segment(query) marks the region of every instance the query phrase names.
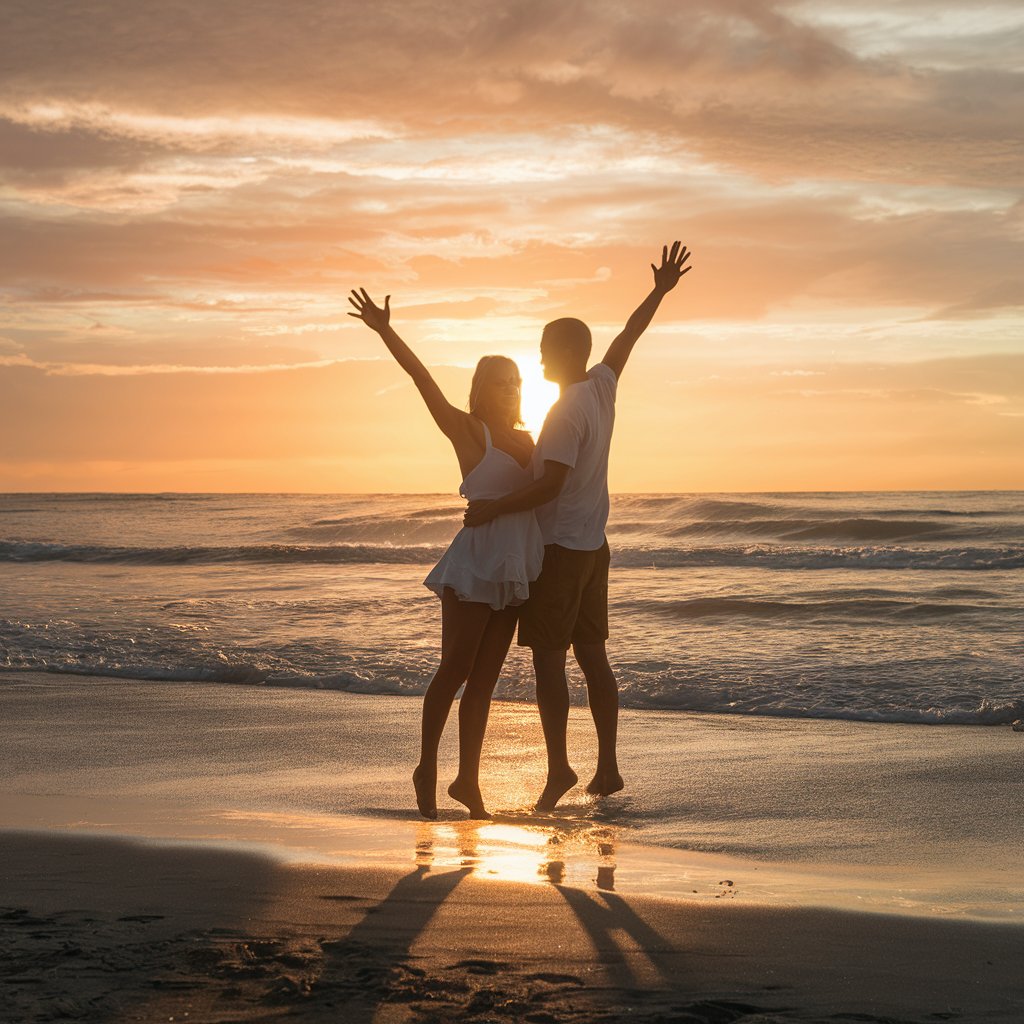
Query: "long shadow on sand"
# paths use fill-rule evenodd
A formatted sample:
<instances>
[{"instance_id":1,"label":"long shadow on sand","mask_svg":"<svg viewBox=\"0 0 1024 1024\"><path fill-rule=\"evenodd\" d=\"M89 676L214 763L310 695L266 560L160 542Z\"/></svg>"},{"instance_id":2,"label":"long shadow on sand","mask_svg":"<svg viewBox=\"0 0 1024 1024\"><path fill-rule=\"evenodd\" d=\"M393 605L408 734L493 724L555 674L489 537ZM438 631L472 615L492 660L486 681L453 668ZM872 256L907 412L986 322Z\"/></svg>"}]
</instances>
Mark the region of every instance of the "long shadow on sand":
<instances>
[{"instance_id":1,"label":"long shadow on sand","mask_svg":"<svg viewBox=\"0 0 1024 1024\"><path fill-rule=\"evenodd\" d=\"M459 883L472 871L469 867L435 873L425 864L418 864L414 870L401 878L383 900L368 909L364 917L342 940L322 943L324 966L317 984L322 991L338 984L350 990L354 972L362 990L345 1004L345 1020L358 1024L369 1024L374 1018L381 1004L402 995L402 980L412 981L417 997L423 996L422 971L407 963L412 945Z\"/></svg>"},{"instance_id":2,"label":"long shadow on sand","mask_svg":"<svg viewBox=\"0 0 1024 1024\"><path fill-rule=\"evenodd\" d=\"M685 955L638 914L624 899L606 890L593 895L582 890L555 884L555 887L572 910L593 945L597 959L603 968L607 986L605 995L637 1012L647 1002L672 999L673 982L678 983ZM748 1016L768 1013L767 1008L734 1001L720 1000L703 1000L696 1002L681 1002L673 1006L669 1015L660 1019L686 1021L696 1024L728 1024ZM627 950L625 939L632 940L635 950Z\"/></svg>"}]
</instances>

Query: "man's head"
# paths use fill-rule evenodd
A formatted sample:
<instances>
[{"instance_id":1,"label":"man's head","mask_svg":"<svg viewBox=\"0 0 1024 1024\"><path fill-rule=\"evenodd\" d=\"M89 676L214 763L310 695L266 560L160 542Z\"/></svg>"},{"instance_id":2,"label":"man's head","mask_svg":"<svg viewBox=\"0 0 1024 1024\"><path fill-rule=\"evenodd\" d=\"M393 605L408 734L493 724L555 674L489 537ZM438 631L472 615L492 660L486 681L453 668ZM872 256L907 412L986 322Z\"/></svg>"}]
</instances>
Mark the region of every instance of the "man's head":
<instances>
[{"instance_id":1,"label":"man's head","mask_svg":"<svg viewBox=\"0 0 1024 1024\"><path fill-rule=\"evenodd\" d=\"M545 378L559 384L573 383L585 377L592 346L591 333L586 324L575 318L561 318L548 323L543 329L540 349Z\"/></svg>"}]
</instances>

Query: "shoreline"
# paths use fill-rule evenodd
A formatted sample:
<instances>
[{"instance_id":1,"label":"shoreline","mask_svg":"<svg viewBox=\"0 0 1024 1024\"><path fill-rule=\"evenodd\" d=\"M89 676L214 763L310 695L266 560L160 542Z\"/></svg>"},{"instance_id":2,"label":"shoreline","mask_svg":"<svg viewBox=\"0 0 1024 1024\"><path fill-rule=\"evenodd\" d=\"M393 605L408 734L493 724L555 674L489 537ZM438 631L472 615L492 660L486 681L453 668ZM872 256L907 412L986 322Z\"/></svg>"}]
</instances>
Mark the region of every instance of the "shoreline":
<instances>
[{"instance_id":1,"label":"shoreline","mask_svg":"<svg viewBox=\"0 0 1024 1024\"><path fill-rule=\"evenodd\" d=\"M334 686L325 681L331 677L307 676L262 678L261 670L250 678L227 673L223 678L211 678L185 672L179 675L172 673L148 676L109 670L16 668L0 667L0 679L38 676L45 677L113 681L142 684L182 684L202 686L248 687L259 689L345 694L366 697L391 697L422 700L423 693L359 689L348 680ZM991 720L979 720L982 710L945 712L945 717L889 718L881 714L801 714L779 710L750 711L741 709L685 708L621 704L620 713L655 713L732 718L756 721L846 723L882 726L886 725L933 728L952 727L1024 731L1023 718L1010 718L1022 712L997 707L988 711ZM528 698L495 693L491 704L536 707L535 701ZM577 680L570 687L570 707L578 709L587 707L585 689Z\"/></svg>"}]
</instances>

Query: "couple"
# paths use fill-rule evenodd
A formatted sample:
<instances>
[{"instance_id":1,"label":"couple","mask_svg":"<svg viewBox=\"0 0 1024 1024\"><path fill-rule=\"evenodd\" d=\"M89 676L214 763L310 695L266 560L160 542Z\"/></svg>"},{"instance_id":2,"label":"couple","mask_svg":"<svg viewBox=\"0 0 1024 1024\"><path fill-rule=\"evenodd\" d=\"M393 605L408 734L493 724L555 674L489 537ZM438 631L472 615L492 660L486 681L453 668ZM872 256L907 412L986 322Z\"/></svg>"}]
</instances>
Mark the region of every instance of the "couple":
<instances>
[{"instance_id":1,"label":"couple","mask_svg":"<svg viewBox=\"0 0 1024 1024\"><path fill-rule=\"evenodd\" d=\"M418 809L427 819L436 819L437 750L456 692L466 684L459 706L459 772L447 792L479 819L489 818L479 787L479 764L492 694L519 620L519 645L532 648L539 708L547 750L548 780L535 808L549 812L578 780L568 761L566 742L569 701L564 665L570 644L586 679L589 702L598 737L598 764L587 792L604 796L624 788L616 758L618 687L606 655L609 548L604 533L609 507L607 472L617 384L630 353L666 295L688 270L689 251L677 241L663 248L661 266L652 265L655 285L608 349L602 361L587 371L592 338L585 323L567 317L544 327L540 350L545 377L560 386L560 398L550 409L536 445L528 433L520 429L520 377L516 363L503 356L483 356L471 382L468 414L448 402L423 364L390 326L389 295L381 309L364 290L351 292L352 315L374 330L415 384L436 423L454 447L463 478L460 494L470 501L462 529L424 583L440 596L442 615L441 663L426 692L423 705L420 760L413 777Z\"/></svg>"}]
</instances>

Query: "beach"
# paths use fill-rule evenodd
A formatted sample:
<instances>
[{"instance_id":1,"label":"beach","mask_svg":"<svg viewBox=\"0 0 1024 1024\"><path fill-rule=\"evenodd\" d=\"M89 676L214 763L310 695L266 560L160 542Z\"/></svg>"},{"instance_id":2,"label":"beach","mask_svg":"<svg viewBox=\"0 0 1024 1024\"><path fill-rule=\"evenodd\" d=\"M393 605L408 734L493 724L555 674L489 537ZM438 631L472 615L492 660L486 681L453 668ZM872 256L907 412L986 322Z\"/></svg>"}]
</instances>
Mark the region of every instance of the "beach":
<instances>
[{"instance_id":1,"label":"beach","mask_svg":"<svg viewBox=\"0 0 1024 1024\"><path fill-rule=\"evenodd\" d=\"M4 4L0 72L0 736L0 1024L1024 1024L1024 133L1024 3L539 2L45 3Z\"/></svg>"},{"instance_id":2,"label":"beach","mask_svg":"<svg viewBox=\"0 0 1024 1024\"><path fill-rule=\"evenodd\" d=\"M399 696L14 672L3 675L1 746L5 1020L87 1020L642 1020L646 1021L1019 1020L1024 1010L1018 967L1024 953L1024 873L1013 808L1021 806L1020 734L1007 729L623 712L621 743L627 794L596 802L575 790L551 817L528 810L543 767L540 728L529 705L496 703L485 749L482 786L495 820L472 823L445 797L437 824L417 821L406 776L414 760L419 700ZM581 776L594 760L586 710L572 709L570 735ZM440 779L454 776L454 747L446 736Z\"/></svg>"}]
</instances>

